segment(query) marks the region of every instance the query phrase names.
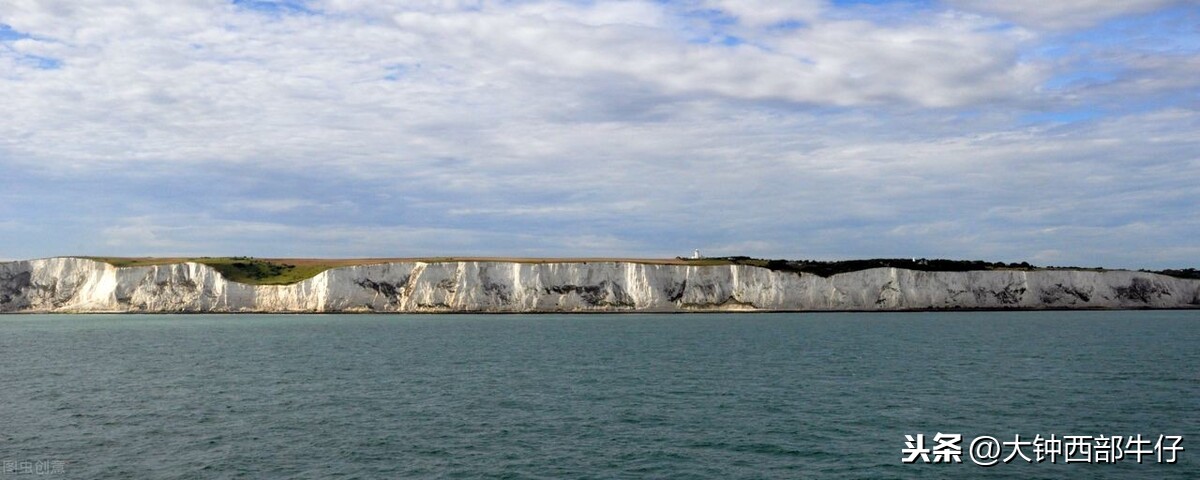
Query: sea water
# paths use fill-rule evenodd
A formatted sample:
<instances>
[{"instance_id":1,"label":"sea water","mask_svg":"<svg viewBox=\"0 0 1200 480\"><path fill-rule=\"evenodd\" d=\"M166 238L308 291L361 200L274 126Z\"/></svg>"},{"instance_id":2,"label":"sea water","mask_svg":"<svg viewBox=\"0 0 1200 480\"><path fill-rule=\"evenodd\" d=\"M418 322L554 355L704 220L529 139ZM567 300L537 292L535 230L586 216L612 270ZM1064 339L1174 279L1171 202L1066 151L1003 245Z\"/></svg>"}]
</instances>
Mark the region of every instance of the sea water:
<instances>
[{"instance_id":1,"label":"sea water","mask_svg":"<svg viewBox=\"0 0 1200 480\"><path fill-rule=\"evenodd\" d=\"M1200 311L1121 311L1113 312L1050 312L536 315L0 315L0 478L43 475L49 478L647 478L1200 478ZM968 452L974 439L986 436L1005 442L1057 437L1141 436L1157 443L1160 435L1184 437L1174 463L1160 463L1154 454L1110 462L1029 462L1020 457L988 467L979 466ZM961 463L902 462L919 434L931 451L937 434L960 435Z\"/></svg>"}]
</instances>

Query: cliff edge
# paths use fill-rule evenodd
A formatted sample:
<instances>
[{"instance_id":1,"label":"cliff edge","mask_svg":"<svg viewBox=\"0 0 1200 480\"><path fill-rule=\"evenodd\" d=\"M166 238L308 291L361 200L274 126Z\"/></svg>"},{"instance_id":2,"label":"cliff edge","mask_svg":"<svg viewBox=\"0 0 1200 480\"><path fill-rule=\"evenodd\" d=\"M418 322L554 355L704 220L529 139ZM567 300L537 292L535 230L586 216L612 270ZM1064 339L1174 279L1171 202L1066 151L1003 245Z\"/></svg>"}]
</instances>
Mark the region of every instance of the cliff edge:
<instances>
[{"instance_id":1,"label":"cliff edge","mask_svg":"<svg viewBox=\"0 0 1200 480\"><path fill-rule=\"evenodd\" d=\"M252 285L228 281L212 267L192 262L122 268L90 259L65 257L0 263L0 312L453 312L615 312L912 310L1200 308L1200 281L1145 272L1070 270L932 272L890 268L875 268L828 276L772 270L748 265L681 265L623 262L593 262L533 263L488 261L400 262L332 268L300 282L287 285Z\"/></svg>"}]
</instances>

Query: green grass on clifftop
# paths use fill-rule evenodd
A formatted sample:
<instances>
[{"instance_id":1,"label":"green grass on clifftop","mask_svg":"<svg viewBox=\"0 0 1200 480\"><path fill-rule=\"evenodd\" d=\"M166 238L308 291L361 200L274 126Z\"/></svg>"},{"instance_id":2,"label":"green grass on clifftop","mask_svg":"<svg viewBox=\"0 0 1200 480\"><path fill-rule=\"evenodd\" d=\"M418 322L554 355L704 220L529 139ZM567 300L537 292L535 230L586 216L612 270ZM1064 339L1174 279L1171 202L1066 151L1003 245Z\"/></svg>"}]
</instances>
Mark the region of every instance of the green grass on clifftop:
<instances>
[{"instance_id":1,"label":"green grass on clifftop","mask_svg":"<svg viewBox=\"0 0 1200 480\"><path fill-rule=\"evenodd\" d=\"M216 270L226 279L230 281L255 285L283 285L295 283L311 278L324 271L337 266L341 266L341 262L335 261L324 262L311 260L291 262L284 260L259 259L248 257L205 257L183 258L130 258L108 257L86 257L93 260L100 261L119 267L134 267L189 262L204 264Z\"/></svg>"}]
</instances>

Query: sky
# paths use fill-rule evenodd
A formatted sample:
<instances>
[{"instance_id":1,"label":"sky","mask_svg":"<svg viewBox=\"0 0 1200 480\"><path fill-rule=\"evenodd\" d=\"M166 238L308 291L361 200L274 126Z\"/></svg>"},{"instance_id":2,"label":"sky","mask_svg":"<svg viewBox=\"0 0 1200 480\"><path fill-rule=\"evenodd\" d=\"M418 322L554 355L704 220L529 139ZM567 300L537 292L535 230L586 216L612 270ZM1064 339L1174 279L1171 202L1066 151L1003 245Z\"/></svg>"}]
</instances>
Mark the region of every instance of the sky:
<instances>
[{"instance_id":1,"label":"sky","mask_svg":"<svg viewBox=\"0 0 1200 480\"><path fill-rule=\"evenodd\" d=\"M945 258L1120 268L1200 268L1200 0L916 0L912 1L744 0L585 1L581 0L0 0L0 260L75 255L243 255L267 257L545 256L675 257L699 248L704 255L827 260L887 257Z\"/></svg>"}]
</instances>

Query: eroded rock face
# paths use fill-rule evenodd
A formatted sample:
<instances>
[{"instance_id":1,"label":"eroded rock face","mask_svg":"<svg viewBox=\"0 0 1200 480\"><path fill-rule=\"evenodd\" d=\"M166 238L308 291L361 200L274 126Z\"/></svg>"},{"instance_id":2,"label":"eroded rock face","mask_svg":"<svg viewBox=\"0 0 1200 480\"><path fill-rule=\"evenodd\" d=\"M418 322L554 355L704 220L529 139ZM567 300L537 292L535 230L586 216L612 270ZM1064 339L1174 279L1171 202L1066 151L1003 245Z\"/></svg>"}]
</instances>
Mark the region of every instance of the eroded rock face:
<instances>
[{"instance_id":1,"label":"eroded rock face","mask_svg":"<svg viewBox=\"0 0 1200 480\"><path fill-rule=\"evenodd\" d=\"M887 268L858 271L828 277L782 272L749 266L688 266L606 262L530 264L499 262L394 263L332 269L295 285L255 286L229 282L208 266L194 263L122 268L86 259L58 258L0 263L0 312L574 312L772 310L861 310L1109 308L1200 308L1200 281L1132 271L1029 271L926 272Z\"/></svg>"}]
</instances>

